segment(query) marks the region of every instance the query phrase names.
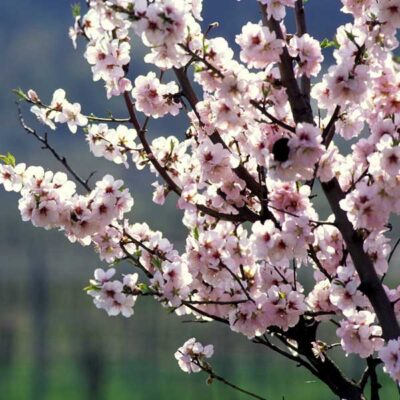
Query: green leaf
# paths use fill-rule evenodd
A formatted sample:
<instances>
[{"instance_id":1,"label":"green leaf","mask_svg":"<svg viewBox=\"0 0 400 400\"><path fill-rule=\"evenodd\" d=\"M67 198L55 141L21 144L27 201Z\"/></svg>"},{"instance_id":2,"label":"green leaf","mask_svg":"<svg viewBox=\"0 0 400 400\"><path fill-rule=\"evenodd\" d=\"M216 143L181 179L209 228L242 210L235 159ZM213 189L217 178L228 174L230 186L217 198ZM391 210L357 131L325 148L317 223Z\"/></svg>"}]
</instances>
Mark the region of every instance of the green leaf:
<instances>
[{"instance_id":1,"label":"green leaf","mask_svg":"<svg viewBox=\"0 0 400 400\"><path fill-rule=\"evenodd\" d=\"M153 266L158 269L161 269L162 265L162 261L158 258L153 258L152 261Z\"/></svg>"},{"instance_id":2,"label":"green leaf","mask_svg":"<svg viewBox=\"0 0 400 400\"><path fill-rule=\"evenodd\" d=\"M170 142L170 154L172 154L175 146L175 141L171 139Z\"/></svg>"},{"instance_id":3,"label":"green leaf","mask_svg":"<svg viewBox=\"0 0 400 400\"><path fill-rule=\"evenodd\" d=\"M0 161L7 165L9 165L13 167L15 167L16 163L16 159L15 158L12 154L8 152L7 155L0 155Z\"/></svg>"},{"instance_id":4,"label":"green leaf","mask_svg":"<svg viewBox=\"0 0 400 400\"><path fill-rule=\"evenodd\" d=\"M78 3L76 3L71 5L72 12L72 16L75 18L80 16L81 14L81 5Z\"/></svg>"},{"instance_id":5,"label":"green leaf","mask_svg":"<svg viewBox=\"0 0 400 400\"><path fill-rule=\"evenodd\" d=\"M89 285L83 289L83 290L87 292L90 291L99 291L102 289L96 285L91 284Z\"/></svg>"},{"instance_id":6,"label":"green leaf","mask_svg":"<svg viewBox=\"0 0 400 400\"><path fill-rule=\"evenodd\" d=\"M197 226L196 226L193 231L193 236L196 241L200 240L199 239L199 231Z\"/></svg>"},{"instance_id":7,"label":"green leaf","mask_svg":"<svg viewBox=\"0 0 400 400\"><path fill-rule=\"evenodd\" d=\"M140 258L142 254L142 250L138 248L134 253L133 255L138 258Z\"/></svg>"},{"instance_id":8,"label":"green leaf","mask_svg":"<svg viewBox=\"0 0 400 400\"><path fill-rule=\"evenodd\" d=\"M331 47L339 48L340 47L338 42L337 41L335 37L333 40L330 40L326 38L324 38L320 44L321 48L323 49Z\"/></svg>"},{"instance_id":9,"label":"green leaf","mask_svg":"<svg viewBox=\"0 0 400 400\"><path fill-rule=\"evenodd\" d=\"M145 294L149 294L153 293L153 290L145 283L140 283L137 285L138 289L142 292L141 293Z\"/></svg>"},{"instance_id":10,"label":"green leaf","mask_svg":"<svg viewBox=\"0 0 400 400\"><path fill-rule=\"evenodd\" d=\"M197 73L202 72L204 71L204 67L202 65L198 64L197 63L194 67L194 72Z\"/></svg>"},{"instance_id":11,"label":"green leaf","mask_svg":"<svg viewBox=\"0 0 400 400\"><path fill-rule=\"evenodd\" d=\"M356 41L355 43L356 36L351 32L345 30L345 33L348 39L353 43L357 45Z\"/></svg>"},{"instance_id":12,"label":"green leaf","mask_svg":"<svg viewBox=\"0 0 400 400\"><path fill-rule=\"evenodd\" d=\"M400 55L395 55L397 56L393 56L393 61L398 64L400 64Z\"/></svg>"},{"instance_id":13,"label":"green leaf","mask_svg":"<svg viewBox=\"0 0 400 400\"><path fill-rule=\"evenodd\" d=\"M27 96L21 88L16 88L18 89L13 89L12 91L19 99L20 100L28 100L28 97Z\"/></svg>"}]
</instances>

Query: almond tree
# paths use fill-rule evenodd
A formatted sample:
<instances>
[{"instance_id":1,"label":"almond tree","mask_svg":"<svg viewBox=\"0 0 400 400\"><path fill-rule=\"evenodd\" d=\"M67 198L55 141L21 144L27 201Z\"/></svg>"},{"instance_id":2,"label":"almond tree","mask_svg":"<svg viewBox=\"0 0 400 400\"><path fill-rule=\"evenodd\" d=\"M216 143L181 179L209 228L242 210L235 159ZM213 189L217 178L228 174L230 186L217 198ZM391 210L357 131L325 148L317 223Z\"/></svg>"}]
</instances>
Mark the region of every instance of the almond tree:
<instances>
[{"instance_id":1,"label":"almond tree","mask_svg":"<svg viewBox=\"0 0 400 400\"><path fill-rule=\"evenodd\" d=\"M71 132L84 131L91 153L127 167L148 168L155 174L153 202L162 205L167 196L175 196L187 234L185 251L180 254L169 240L146 224L126 219L135 202L123 181L107 175L91 187L88 179L81 178L45 136L26 125L20 113L21 125L58 159L68 173L45 171L42 167L17 164L11 153L1 157L0 181L6 191L20 192L19 208L23 220L45 229L60 228L70 241L93 246L101 259L112 265L123 259L139 271L115 278L116 268L97 269L87 289L96 306L111 315L132 316L137 297L149 296L177 314L220 323L246 336L250 342L269 348L303 367L329 387L340 399L363 400L369 383L371 400L379 399L379 384L376 369L380 364L396 383L400 378L400 328L398 323L400 287L388 287L384 280L397 245L388 236L392 214L400 214L400 67L393 53L399 46L396 33L400 25L400 0L342 0L342 11L353 16L354 21L338 28L333 40L316 41L308 32L303 0L253 0L248 6L259 7L261 20L246 23L235 39L240 48L240 62L225 39L214 35L214 25L202 26L202 0L86 0L85 11L74 5L75 22L69 33L75 47L78 39L86 43L85 57L93 73L93 81L103 81L107 98L119 97L126 107L126 118L102 117L82 113L80 104L71 102L62 88L55 91L51 101L43 101L35 91L16 91L22 101L29 103L38 120L52 130L65 123ZM191 338L174 354L184 372L205 372L209 376L255 398L264 398L237 386L216 373L208 361L214 349ZM151 120L168 115L187 114L188 125L175 136L148 139ZM358 380L347 378L331 358L329 351L336 346L365 360L366 370ZM149 49L144 59L149 65L148 75L136 76L128 70L136 61L130 45L135 40ZM314 207L315 187L319 182L332 215L322 221ZM317 82L310 81L320 74L324 50L333 52L335 62ZM299 269L313 270L313 288L309 292L304 289ZM339 344L321 337L321 325L331 325ZM295 13L296 32L289 32L285 25L286 13ZM334 142L338 136L353 143L347 155ZM166 70L175 73L172 82L165 79Z\"/></svg>"}]
</instances>

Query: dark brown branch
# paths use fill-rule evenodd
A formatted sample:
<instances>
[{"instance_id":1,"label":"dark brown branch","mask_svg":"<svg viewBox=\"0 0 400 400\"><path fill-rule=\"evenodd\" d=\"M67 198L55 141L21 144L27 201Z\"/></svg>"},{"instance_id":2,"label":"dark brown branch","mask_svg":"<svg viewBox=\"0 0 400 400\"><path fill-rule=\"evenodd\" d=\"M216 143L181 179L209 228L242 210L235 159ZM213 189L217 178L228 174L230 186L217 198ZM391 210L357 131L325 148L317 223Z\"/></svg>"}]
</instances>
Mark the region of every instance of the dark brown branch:
<instances>
[{"instance_id":1,"label":"dark brown branch","mask_svg":"<svg viewBox=\"0 0 400 400\"><path fill-rule=\"evenodd\" d=\"M331 118L324 130L322 134L323 144L327 147L328 147L332 140L334 136L335 130L335 122L337 121L341 109L340 106L336 106Z\"/></svg>"},{"instance_id":2,"label":"dark brown branch","mask_svg":"<svg viewBox=\"0 0 400 400\"><path fill-rule=\"evenodd\" d=\"M304 2L303 0L297 0L295 4L295 12L296 26L297 30L296 35L300 37L307 33L307 27L305 15ZM301 92L309 102L310 99L311 83L311 79L304 74L300 78L301 84Z\"/></svg>"},{"instance_id":3,"label":"dark brown branch","mask_svg":"<svg viewBox=\"0 0 400 400\"><path fill-rule=\"evenodd\" d=\"M363 249L363 240L357 233L348 219L346 212L341 209L339 203L345 196L336 178L327 183L322 183L322 187L326 197L335 216L336 223L342 235L361 281L360 289L367 297L371 303L382 327L385 340L394 339L400 337L400 328L392 305L389 300L385 291L377 275L372 261ZM285 47L280 59L280 69L282 82L287 91L289 101L295 122L306 122L313 123L313 115L310 103L305 100L300 91L295 78L292 65L292 61ZM273 19L268 19L264 5L260 4L264 23L270 30L274 31L279 39L284 39L283 35L279 22ZM361 53L362 48L358 49Z\"/></svg>"},{"instance_id":4,"label":"dark brown branch","mask_svg":"<svg viewBox=\"0 0 400 400\"><path fill-rule=\"evenodd\" d=\"M122 240L120 243L120 246L127 259L133 262L136 266L137 267L144 272L144 273L149 279L152 278L152 274L140 263L139 259L135 257L127 251L126 246L125 248L126 242L125 244Z\"/></svg>"},{"instance_id":5,"label":"dark brown branch","mask_svg":"<svg viewBox=\"0 0 400 400\"><path fill-rule=\"evenodd\" d=\"M245 303L249 301L248 299L244 299L244 300L221 301L203 300L198 301L192 300L188 300L187 303L195 305L235 305Z\"/></svg>"},{"instance_id":6,"label":"dark brown branch","mask_svg":"<svg viewBox=\"0 0 400 400\"><path fill-rule=\"evenodd\" d=\"M308 251L308 255L316 265L318 269L322 272L329 281L333 280L331 276L322 265L316 254L315 250L310 244Z\"/></svg>"},{"instance_id":7,"label":"dark brown branch","mask_svg":"<svg viewBox=\"0 0 400 400\"><path fill-rule=\"evenodd\" d=\"M244 286L242 280L232 271L231 271L229 267L221 263L222 268L226 269L228 272L232 277L239 285L242 290L243 294L244 293L250 302L256 303L255 302L250 295L247 290Z\"/></svg>"},{"instance_id":8,"label":"dark brown branch","mask_svg":"<svg viewBox=\"0 0 400 400\"><path fill-rule=\"evenodd\" d=\"M313 119L311 105L305 96L301 92L294 74L292 62L292 58L290 56L286 47L284 45L280 60L279 67L282 83L286 90L293 117L296 123L307 122L313 124ZM279 22L272 18L268 18L265 7L260 2L263 24L276 34L277 38L283 40L285 39Z\"/></svg>"},{"instance_id":9,"label":"dark brown branch","mask_svg":"<svg viewBox=\"0 0 400 400\"><path fill-rule=\"evenodd\" d=\"M92 115L88 115L90 116L85 116L91 121L96 122L115 123L125 123L130 122L130 119L128 118L116 118L112 116L108 117L99 117Z\"/></svg>"},{"instance_id":10,"label":"dark brown branch","mask_svg":"<svg viewBox=\"0 0 400 400\"><path fill-rule=\"evenodd\" d=\"M307 33L307 28L305 15L304 4L303 0L296 0L295 7L295 12L296 26L297 32L296 30L296 35L300 37L306 33Z\"/></svg>"},{"instance_id":11,"label":"dark brown branch","mask_svg":"<svg viewBox=\"0 0 400 400\"><path fill-rule=\"evenodd\" d=\"M264 335L262 339L258 337L252 340L254 343L261 344L267 347L288 359L295 362L309 370L312 374L319 378L320 378L318 371L310 364L305 361L300 357L292 354L281 349L281 348L274 344Z\"/></svg>"},{"instance_id":12,"label":"dark brown branch","mask_svg":"<svg viewBox=\"0 0 400 400\"><path fill-rule=\"evenodd\" d=\"M212 380L217 380L234 389L249 396L259 400L266 400L266 399L260 396L242 388L226 380L226 379L215 373L211 366L209 364L200 362L200 361L194 358L192 358L192 362L198 366L203 371L207 373L211 379Z\"/></svg>"},{"instance_id":13,"label":"dark brown branch","mask_svg":"<svg viewBox=\"0 0 400 400\"><path fill-rule=\"evenodd\" d=\"M250 103L256 108L264 115L271 120L271 122L290 132L295 133L295 128L287 124L275 117L271 114L258 102L254 100L251 100Z\"/></svg>"},{"instance_id":14,"label":"dark brown branch","mask_svg":"<svg viewBox=\"0 0 400 400\"><path fill-rule=\"evenodd\" d=\"M123 235L127 237L130 240L124 242L125 244L132 243L141 248L150 254L164 261L171 261L166 258L164 254L162 254L156 250L151 249L143 243L141 241L137 240L129 234L124 229L123 234Z\"/></svg>"},{"instance_id":15,"label":"dark brown branch","mask_svg":"<svg viewBox=\"0 0 400 400\"><path fill-rule=\"evenodd\" d=\"M363 239L354 229L347 217L346 212L341 209L339 203L345 196L341 189L337 180L334 179L327 183L322 183L322 187L334 214L336 223L342 235L361 281L360 289L367 297L372 305L383 330L383 336L385 340L395 339L400 336L400 328L392 305L379 279L371 259L365 252L363 248Z\"/></svg>"},{"instance_id":16,"label":"dark brown branch","mask_svg":"<svg viewBox=\"0 0 400 400\"><path fill-rule=\"evenodd\" d=\"M348 400L365 400L361 389L358 384L347 379L335 363L329 358L327 354L324 354L324 359L319 358L314 355L312 349L312 342L316 342L316 337L318 322L314 321L310 321L302 317L301 318L298 324L286 332L286 337L294 339L297 343L298 353L307 358L308 360L318 372L319 378L329 386L331 390L341 398L345 398Z\"/></svg>"},{"instance_id":17,"label":"dark brown branch","mask_svg":"<svg viewBox=\"0 0 400 400\"><path fill-rule=\"evenodd\" d=\"M372 358L373 357L369 357L367 358L367 362L369 373L370 379L371 395L370 400L380 400L379 390L381 386L378 380L378 377L376 372L376 368L380 361Z\"/></svg>"},{"instance_id":18,"label":"dark brown branch","mask_svg":"<svg viewBox=\"0 0 400 400\"><path fill-rule=\"evenodd\" d=\"M229 323L226 319L210 314L205 311L199 309L192 304L188 301L182 301L182 305L184 305L191 309L197 313L208 318L212 319L212 320L220 322L226 325L229 325Z\"/></svg>"},{"instance_id":19,"label":"dark brown branch","mask_svg":"<svg viewBox=\"0 0 400 400\"><path fill-rule=\"evenodd\" d=\"M351 192L362 179L369 175L369 165L356 180L351 184L350 188L346 191L346 195Z\"/></svg>"},{"instance_id":20,"label":"dark brown branch","mask_svg":"<svg viewBox=\"0 0 400 400\"><path fill-rule=\"evenodd\" d=\"M193 60L195 60L204 64L206 68L222 79L225 77L223 73L217 68L209 62L207 60L205 54L203 57L196 53L192 51L189 47L182 44L178 45L183 49L190 55L192 56Z\"/></svg>"}]
</instances>

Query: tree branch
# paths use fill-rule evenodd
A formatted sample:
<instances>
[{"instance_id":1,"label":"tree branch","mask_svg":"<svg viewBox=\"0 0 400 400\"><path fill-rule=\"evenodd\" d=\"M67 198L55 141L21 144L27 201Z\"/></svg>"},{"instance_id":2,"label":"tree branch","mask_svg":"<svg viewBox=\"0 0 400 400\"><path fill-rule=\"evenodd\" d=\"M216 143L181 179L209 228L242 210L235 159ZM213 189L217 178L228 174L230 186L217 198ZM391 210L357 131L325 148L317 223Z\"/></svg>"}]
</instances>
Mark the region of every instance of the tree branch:
<instances>
[{"instance_id":1,"label":"tree branch","mask_svg":"<svg viewBox=\"0 0 400 400\"><path fill-rule=\"evenodd\" d=\"M292 59L289 54L286 46L284 46L280 59L279 67L282 83L286 90L293 117L296 123L304 122L313 123L312 109L310 103L302 93L299 88L298 84L293 71ZM268 27L271 31L275 32L278 39L285 40L279 22L272 18L268 18L266 11L265 5L259 3L261 9L263 24Z\"/></svg>"},{"instance_id":2,"label":"tree branch","mask_svg":"<svg viewBox=\"0 0 400 400\"><path fill-rule=\"evenodd\" d=\"M304 4L304 0L297 0L295 4L295 12L296 26L297 30L296 35L300 37L307 33L307 27L305 15ZM301 91L305 98L309 101L310 99L311 83L311 79L304 74L301 77Z\"/></svg>"},{"instance_id":3,"label":"tree branch","mask_svg":"<svg viewBox=\"0 0 400 400\"><path fill-rule=\"evenodd\" d=\"M322 183L322 187L326 197L335 216L337 226L342 235L361 281L360 290L367 296L373 307L383 330L383 337L387 340L398 338L400 335L400 328L392 305L389 300L385 291L377 275L372 261L364 251L363 246L363 240L357 233L348 219L346 212L341 209L339 203L345 196L339 185L338 180L335 178L327 183ZM291 59L285 47L281 56L279 65L281 74L282 82L286 89L293 116L296 123L303 122L313 123L313 115L310 103L304 99L300 91L294 76ZM264 5L260 4L264 23L271 30L275 32L278 38L283 39L283 34L279 22L273 19L268 19Z\"/></svg>"},{"instance_id":4,"label":"tree branch","mask_svg":"<svg viewBox=\"0 0 400 400\"><path fill-rule=\"evenodd\" d=\"M371 391L371 395L370 400L380 400L379 389L381 388L376 371L376 367L380 362L380 360L373 359L372 357L368 357L367 360L368 369L370 378Z\"/></svg>"},{"instance_id":5,"label":"tree branch","mask_svg":"<svg viewBox=\"0 0 400 400\"><path fill-rule=\"evenodd\" d=\"M42 149L49 150L54 157L58 161L62 164L67 171L72 175L76 182L80 184L87 192L92 191L88 184L88 180L89 180L91 176L85 180L78 175L72 168L69 164L65 156L60 155L56 149L49 143L47 133L44 134L44 136L40 136L36 131L36 130L28 126L25 122L23 117L21 108L19 103L17 102L18 111L18 115L19 121L22 127L27 133L31 135L42 144Z\"/></svg>"},{"instance_id":6,"label":"tree branch","mask_svg":"<svg viewBox=\"0 0 400 400\"><path fill-rule=\"evenodd\" d=\"M124 96L125 102L130 116L130 120L137 132L139 139L141 142L148 158L156 170L164 180L169 188L175 192L180 197L182 193L182 190L173 180L165 169L161 165L155 157L147 140L145 131L143 131L136 116L132 101L128 92L124 92ZM204 205L194 204L198 210L217 219L235 222L243 222L250 221L254 222L259 219L256 214L252 215L248 214L244 215L238 214L231 214L221 213Z\"/></svg>"},{"instance_id":7,"label":"tree branch","mask_svg":"<svg viewBox=\"0 0 400 400\"><path fill-rule=\"evenodd\" d=\"M237 167L232 169L237 176L245 182L248 189L262 201L264 197L264 191L262 187L254 178L242 164ZM188 78L184 70L182 69L174 69L177 78L180 85L185 96L188 100L193 110L195 111L198 99ZM210 137L211 141L215 144L219 143L226 149L230 151L229 147L226 144L217 131L215 131ZM267 208L266 213L267 218L272 220L277 225L277 221L273 214Z\"/></svg>"},{"instance_id":8,"label":"tree branch","mask_svg":"<svg viewBox=\"0 0 400 400\"><path fill-rule=\"evenodd\" d=\"M360 289L367 297L372 305L383 330L383 336L385 340L396 339L400 336L400 328L392 305L379 279L371 259L365 252L363 248L363 239L354 229L347 217L346 212L341 209L339 203L345 196L339 185L338 180L335 178L327 183L322 183L322 187L332 210L335 216L335 222L342 235L361 281Z\"/></svg>"},{"instance_id":9,"label":"tree branch","mask_svg":"<svg viewBox=\"0 0 400 400\"><path fill-rule=\"evenodd\" d=\"M226 379L219 375L215 373L211 366L207 363L203 364L203 363L196 359L192 358L192 362L198 366L202 371L207 373L211 379L212 380L217 380L234 389L249 396L259 400L266 400L266 399L258 395L240 387L226 380Z\"/></svg>"}]
</instances>

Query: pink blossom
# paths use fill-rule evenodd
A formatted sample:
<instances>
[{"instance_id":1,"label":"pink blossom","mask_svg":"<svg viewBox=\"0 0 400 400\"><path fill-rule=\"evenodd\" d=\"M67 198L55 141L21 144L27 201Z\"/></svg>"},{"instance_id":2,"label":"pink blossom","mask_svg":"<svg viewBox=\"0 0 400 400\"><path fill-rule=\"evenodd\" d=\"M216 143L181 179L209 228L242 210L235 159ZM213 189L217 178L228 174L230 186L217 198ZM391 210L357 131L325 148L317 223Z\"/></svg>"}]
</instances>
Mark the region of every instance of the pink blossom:
<instances>
[{"instance_id":1,"label":"pink blossom","mask_svg":"<svg viewBox=\"0 0 400 400\"><path fill-rule=\"evenodd\" d=\"M400 381L400 344L399 339L393 339L388 341L386 345L382 347L379 351L379 358L383 361L384 365L384 371L390 375L393 380Z\"/></svg>"},{"instance_id":2,"label":"pink blossom","mask_svg":"<svg viewBox=\"0 0 400 400\"><path fill-rule=\"evenodd\" d=\"M283 50L283 41L277 38L275 33L270 31L268 28L258 24L253 24L249 22L242 29L242 33L236 36L236 42L240 45L241 49L240 57L243 62L247 63L249 67L264 68L269 64L279 61L279 57Z\"/></svg>"},{"instance_id":3,"label":"pink blossom","mask_svg":"<svg viewBox=\"0 0 400 400\"><path fill-rule=\"evenodd\" d=\"M200 342L196 342L196 338L191 338L184 343L182 347L180 347L174 355L178 363L180 368L185 372L190 373L194 373L199 372L203 369L201 367L205 365L205 358L211 358L214 352L214 349L212 345L203 346Z\"/></svg>"},{"instance_id":4,"label":"pink blossom","mask_svg":"<svg viewBox=\"0 0 400 400\"><path fill-rule=\"evenodd\" d=\"M362 358L366 358L383 347L384 341L383 339L379 337L383 333L381 327L377 325L373 325L375 319L375 315L368 311L360 311L351 315L347 319L340 322L340 326L337 330L337 334L341 339L341 344L346 353L358 353Z\"/></svg>"},{"instance_id":5,"label":"pink blossom","mask_svg":"<svg viewBox=\"0 0 400 400\"><path fill-rule=\"evenodd\" d=\"M135 86L132 92L133 97L137 100L135 104L137 110L155 118L161 117L168 113L173 115L177 115L181 106L180 100L174 97L179 91L178 86L173 82L166 84L161 84L159 80L153 72L149 72L146 76L139 76L135 81Z\"/></svg>"}]
</instances>

